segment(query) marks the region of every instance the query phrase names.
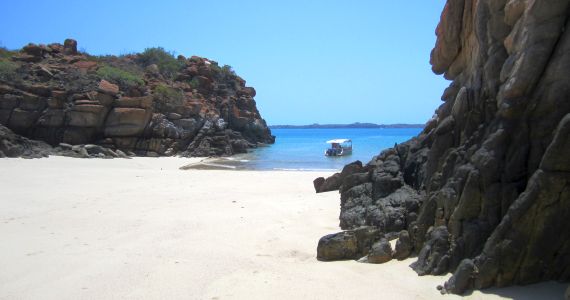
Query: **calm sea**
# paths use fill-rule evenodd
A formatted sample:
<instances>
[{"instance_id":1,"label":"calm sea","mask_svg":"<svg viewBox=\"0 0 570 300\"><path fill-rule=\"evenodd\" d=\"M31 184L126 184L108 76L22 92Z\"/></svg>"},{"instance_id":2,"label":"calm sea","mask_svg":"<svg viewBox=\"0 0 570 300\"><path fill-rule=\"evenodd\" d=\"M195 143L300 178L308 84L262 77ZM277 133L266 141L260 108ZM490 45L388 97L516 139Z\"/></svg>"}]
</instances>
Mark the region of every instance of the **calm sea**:
<instances>
[{"instance_id":1,"label":"calm sea","mask_svg":"<svg viewBox=\"0 0 570 300\"><path fill-rule=\"evenodd\" d=\"M372 129L350 128L340 128L338 129L272 129L272 133L276 136L276 142L272 145L255 149L247 154L236 156L230 159L240 161L241 167L249 169L266 170L339 170L348 163L357 160L367 163L373 156L378 154L384 149L391 147L396 143L402 143L421 132L422 128ZM340 157L327 157L323 155L328 145L325 141L338 138L347 138L353 141L353 151L352 155Z\"/></svg>"}]
</instances>

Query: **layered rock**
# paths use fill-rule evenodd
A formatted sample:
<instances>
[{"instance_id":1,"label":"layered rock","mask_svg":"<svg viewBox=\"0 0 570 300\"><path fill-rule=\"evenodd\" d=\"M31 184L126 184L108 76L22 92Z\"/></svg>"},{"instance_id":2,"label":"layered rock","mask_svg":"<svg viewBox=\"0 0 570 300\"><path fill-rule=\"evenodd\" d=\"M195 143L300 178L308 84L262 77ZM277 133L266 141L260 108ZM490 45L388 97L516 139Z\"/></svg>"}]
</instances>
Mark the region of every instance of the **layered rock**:
<instances>
[{"instance_id":1,"label":"layered rock","mask_svg":"<svg viewBox=\"0 0 570 300\"><path fill-rule=\"evenodd\" d=\"M73 145L62 143L54 147L42 141L32 140L26 138L13 132L8 128L0 124L0 158L9 157L14 158L18 157L27 158L38 158L47 157L51 155L63 156L79 158L129 158L135 154L131 152L127 154L119 150L113 150L97 145L92 144L78 145Z\"/></svg>"},{"instance_id":2,"label":"layered rock","mask_svg":"<svg viewBox=\"0 0 570 300\"><path fill-rule=\"evenodd\" d=\"M570 0L448 0L436 31L437 41L431 56L433 71L453 81L442 95L443 102L419 136L385 151L366 165L368 180L341 189L341 227L348 231L366 224L378 228L386 235L407 231L411 240L410 252L419 255L413 267L419 275L455 273L442 288L443 292L462 293L467 289L532 283L545 280L570 281L570 111L570 31L566 30L570 11Z\"/></svg>"},{"instance_id":3,"label":"layered rock","mask_svg":"<svg viewBox=\"0 0 570 300\"><path fill-rule=\"evenodd\" d=\"M29 44L19 51L3 51L0 63L11 67L2 69L0 73L0 123L24 137L44 141L54 146L63 143L74 145L85 144L94 144L125 152L131 151L139 155L161 156L178 154L188 156L219 156L245 152L261 143L274 143L274 138L259 113L254 100L255 90L245 85L245 81L234 73L229 66L221 67L214 61L194 56L188 59L182 56L175 58L160 48L151 48L142 53L118 57L110 56L95 57L77 51L77 41L67 39L64 44L37 45Z\"/></svg>"}]
</instances>

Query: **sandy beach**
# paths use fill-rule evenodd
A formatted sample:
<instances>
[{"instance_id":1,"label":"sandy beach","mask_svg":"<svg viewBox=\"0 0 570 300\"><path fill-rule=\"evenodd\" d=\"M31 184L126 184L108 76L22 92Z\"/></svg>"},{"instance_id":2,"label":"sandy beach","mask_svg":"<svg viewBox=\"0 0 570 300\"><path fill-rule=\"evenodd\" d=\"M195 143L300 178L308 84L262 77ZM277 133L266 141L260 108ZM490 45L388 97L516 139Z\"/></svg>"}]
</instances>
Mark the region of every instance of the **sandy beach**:
<instances>
[{"instance_id":1,"label":"sandy beach","mask_svg":"<svg viewBox=\"0 0 570 300\"><path fill-rule=\"evenodd\" d=\"M82 159L52 157L45 159L0 159L0 299L460 299L454 295L441 296L435 287L448 277L419 277L407 266L414 260L392 261L382 265L365 264L349 261L324 263L316 260L316 244L321 235L338 232L339 195L335 192L315 194L312 185L313 178L332 174L315 172L179 170L181 166L197 160L184 158ZM536 285L471 292L467 299L561 299L567 285L550 282Z\"/></svg>"}]
</instances>

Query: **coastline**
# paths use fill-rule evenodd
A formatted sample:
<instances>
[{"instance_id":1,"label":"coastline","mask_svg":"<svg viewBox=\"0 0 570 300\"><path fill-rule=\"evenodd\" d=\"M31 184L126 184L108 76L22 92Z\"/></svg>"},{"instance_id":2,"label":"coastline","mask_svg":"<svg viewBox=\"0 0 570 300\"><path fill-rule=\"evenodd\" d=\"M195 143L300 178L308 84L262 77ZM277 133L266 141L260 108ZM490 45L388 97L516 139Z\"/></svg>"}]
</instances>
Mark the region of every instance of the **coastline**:
<instances>
[{"instance_id":1,"label":"coastline","mask_svg":"<svg viewBox=\"0 0 570 300\"><path fill-rule=\"evenodd\" d=\"M338 231L339 200L336 192L315 194L311 181L318 176L329 176L333 172L265 171L238 172L219 170L178 170L182 165L202 160L185 158L79 159L63 157L52 157L43 159L0 159L0 237L0 299L125 299L189 299L345 299L349 298L374 299L378 297L408 299L460 299L455 295L440 296L435 287L450 276L418 276L407 266L414 260L392 261L382 265L364 264L353 261L321 262L316 260L316 243L321 235ZM471 292L467 299L531 298L536 297L559 299L567 285L549 282L525 287L514 287Z\"/></svg>"},{"instance_id":2,"label":"coastline","mask_svg":"<svg viewBox=\"0 0 570 300\"><path fill-rule=\"evenodd\" d=\"M203 158L197 161L192 161L183 165L178 169L183 170L216 170L239 171L245 171L268 172L274 171L281 172L279 171L288 172L332 172L332 173L340 171L340 169L327 169L305 168L273 168L256 166L250 163L253 158L241 156L239 154L232 157L221 157Z\"/></svg>"}]
</instances>

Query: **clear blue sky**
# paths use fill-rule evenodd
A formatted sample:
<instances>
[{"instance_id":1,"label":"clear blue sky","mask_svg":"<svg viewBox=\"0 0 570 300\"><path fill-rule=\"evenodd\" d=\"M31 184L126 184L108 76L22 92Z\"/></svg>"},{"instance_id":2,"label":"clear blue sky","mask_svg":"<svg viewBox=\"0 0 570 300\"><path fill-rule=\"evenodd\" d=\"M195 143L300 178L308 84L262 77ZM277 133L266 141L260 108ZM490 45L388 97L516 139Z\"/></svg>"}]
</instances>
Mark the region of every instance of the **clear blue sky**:
<instances>
[{"instance_id":1,"label":"clear blue sky","mask_svg":"<svg viewBox=\"0 0 570 300\"><path fill-rule=\"evenodd\" d=\"M77 39L79 48L94 54L122 54L142 51L147 47L160 46L185 56L198 55L232 66L257 92L256 101L263 117L271 124L349 123L354 122L395 123L425 123L440 103L440 95L449 82L432 73L429 64L429 54L435 42L435 29L445 0L412 0L408 1L378 0L349 1L343 0L233 1L229 0L191 1L76 1L42 1L2 0L3 15L0 19L0 45L12 49L21 47L29 42L42 43L60 42L69 37Z\"/></svg>"}]
</instances>

